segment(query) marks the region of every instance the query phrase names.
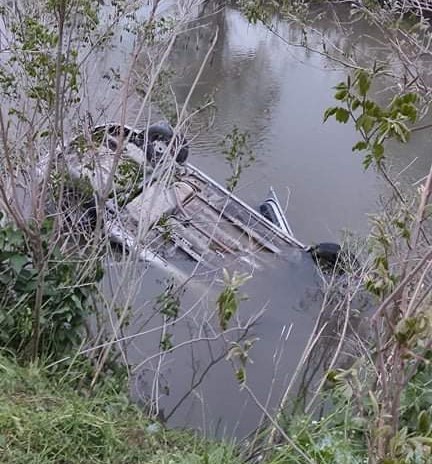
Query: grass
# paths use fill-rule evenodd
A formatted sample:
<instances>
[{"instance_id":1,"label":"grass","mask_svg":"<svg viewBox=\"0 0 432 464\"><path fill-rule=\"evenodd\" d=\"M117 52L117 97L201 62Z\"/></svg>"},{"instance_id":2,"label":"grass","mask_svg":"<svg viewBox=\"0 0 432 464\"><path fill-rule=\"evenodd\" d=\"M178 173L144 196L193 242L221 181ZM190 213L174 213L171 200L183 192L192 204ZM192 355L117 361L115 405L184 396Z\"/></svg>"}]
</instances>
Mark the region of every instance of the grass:
<instances>
[{"instance_id":1,"label":"grass","mask_svg":"<svg viewBox=\"0 0 432 464\"><path fill-rule=\"evenodd\" d=\"M58 375L54 377L47 375L43 368L29 367L20 367L8 358L0 357L0 463L35 464L66 464L85 463L124 464L143 463L233 464L237 462L233 447L226 444L218 444L206 441L189 432L166 430L158 424L149 421L141 411L129 403L125 396L108 387L99 389L94 395L88 397L76 390L76 383Z\"/></svg>"},{"instance_id":2,"label":"grass","mask_svg":"<svg viewBox=\"0 0 432 464\"><path fill-rule=\"evenodd\" d=\"M118 392L119 381L112 378L102 382L90 397L80 381L87 366L77 364L67 372L50 373L43 367L23 367L11 358L0 355L0 463L35 464L76 464L80 463L105 464L132 464L137 463L160 464L240 464L241 460L236 454L234 447L228 444L211 442L188 431L168 430L159 424L148 419L144 412L130 403L125 393ZM331 417L318 424L299 417L286 428L299 447L317 463L353 464L362 462L353 448L352 437L344 436ZM265 454L264 460L267 464L306 463L288 444L279 444Z\"/></svg>"}]
</instances>

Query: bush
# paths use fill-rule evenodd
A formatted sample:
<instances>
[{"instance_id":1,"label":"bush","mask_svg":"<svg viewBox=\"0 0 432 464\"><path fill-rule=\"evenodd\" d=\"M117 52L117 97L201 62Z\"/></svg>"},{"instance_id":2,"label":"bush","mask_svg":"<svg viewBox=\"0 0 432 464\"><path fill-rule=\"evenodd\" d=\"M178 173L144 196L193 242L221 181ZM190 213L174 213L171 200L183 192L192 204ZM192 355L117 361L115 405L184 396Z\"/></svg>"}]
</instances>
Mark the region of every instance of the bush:
<instances>
[{"instance_id":1,"label":"bush","mask_svg":"<svg viewBox=\"0 0 432 464\"><path fill-rule=\"evenodd\" d=\"M58 358L82 341L84 322L89 312L88 299L98 277L95 272L83 274L83 278L79 278L83 264L74 256L66 256L57 245L51 246L51 222L47 221L42 230L42 247L47 259L43 261L44 265L44 279L40 281L40 274L23 232L11 225L7 225L0 230L0 345L23 358L28 357L33 335L33 321L36 302L38 285L42 285L42 300L39 317L40 331L39 355Z\"/></svg>"}]
</instances>

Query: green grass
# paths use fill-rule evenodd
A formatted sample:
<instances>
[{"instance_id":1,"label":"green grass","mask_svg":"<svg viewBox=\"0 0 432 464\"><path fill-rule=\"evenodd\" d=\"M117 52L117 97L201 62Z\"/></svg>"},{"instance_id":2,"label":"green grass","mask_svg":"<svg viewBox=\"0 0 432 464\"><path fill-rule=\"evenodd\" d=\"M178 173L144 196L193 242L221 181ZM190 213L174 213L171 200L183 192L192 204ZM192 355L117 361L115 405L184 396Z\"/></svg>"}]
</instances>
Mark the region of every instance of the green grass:
<instances>
[{"instance_id":1,"label":"green grass","mask_svg":"<svg viewBox=\"0 0 432 464\"><path fill-rule=\"evenodd\" d=\"M232 464L237 463L232 446L208 442L188 432L170 431L149 421L140 410L130 404L125 396L107 388L102 388L89 398L76 390L76 383L58 375L48 377L44 369L32 367L22 368L8 358L0 357L0 463L35 464L61 464L90 463L94 464L141 463Z\"/></svg>"}]
</instances>

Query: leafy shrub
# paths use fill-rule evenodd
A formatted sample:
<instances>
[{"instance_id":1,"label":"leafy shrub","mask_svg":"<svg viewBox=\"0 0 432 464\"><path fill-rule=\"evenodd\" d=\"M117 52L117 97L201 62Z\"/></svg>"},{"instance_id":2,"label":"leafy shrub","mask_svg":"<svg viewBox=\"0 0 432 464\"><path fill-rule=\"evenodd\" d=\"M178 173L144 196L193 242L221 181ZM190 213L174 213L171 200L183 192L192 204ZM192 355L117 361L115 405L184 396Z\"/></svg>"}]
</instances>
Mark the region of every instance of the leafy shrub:
<instances>
[{"instance_id":1,"label":"leafy shrub","mask_svg":"<svg viewBox=\"0 0 432 464\"><path fill-rule=\"evenodd\" d=\"M40 275L23 233L12 225L7 225L0 230L0 345L16 353L21 357L27 356L33 335L33 320L38 285L43 285L41 310L39 315L40 331L39 355L59 357L81 341L84 320L88 312L88 298L97 276L89 274L79 281L81 263L74 257L67 257L57 245L50 248L51 226L49 220L43 229L42 245L46 254L44 280L40 280Z\"/></svg>"}]
</instances>

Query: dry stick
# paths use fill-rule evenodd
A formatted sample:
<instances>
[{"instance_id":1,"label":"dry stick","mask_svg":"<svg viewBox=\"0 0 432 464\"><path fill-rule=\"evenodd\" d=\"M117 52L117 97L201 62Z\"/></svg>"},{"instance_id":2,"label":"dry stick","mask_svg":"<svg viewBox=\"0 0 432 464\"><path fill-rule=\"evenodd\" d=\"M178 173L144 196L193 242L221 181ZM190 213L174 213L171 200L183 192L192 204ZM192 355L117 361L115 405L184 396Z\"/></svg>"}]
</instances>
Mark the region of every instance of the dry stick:
<instances>
[{"instance_id":1,"label":"dry stick","mask_svg":"<svg viewBox=\"0 0 432 464\"><path fill-rule=\"evenodd\" d=\"M183 403L190 395L203 381L205 377L211 369L214 366L223 359L226 355L226 351L222 349L222 351L217 357L212 357L211 361L201 373L198 378L198 379L193 381L191 387L184 394L176 404L165 417L165 420L168 421ZM248 334L250 328L245 328L243 333L241 335L237 340L238 343L243 340Z\"/></svg>"},{"instance_id":2,"label":"dry stick","mask_svg":"<svg viewBox=\"0 0 432 464\"><path fill-rule=\"evenodd\" d=\"M61 87L61 97L59 113L60 124L59 131L60 137L59 144L62 150L65 148L65 137L64 128L65 116L66 94L67 90L69 90L69 98L71 98L73 92L71 88L68 89L68 81L66 73L63 76L63 81ZM69 63L71 58L71 53L72 49L74 32L77 26L77 11L73 11L75 5L71 4L70 9L66 14L66 17L74 17L69 27L69 33L66 42L65 58L63 58L64 62ZM58 189L59 193L57 203L57 210L61 212L65 191L65 175L62 171L62 179L61 184ZM55 218L55 223L54 230L60 230L64 227L65 219L65 214L58 214Z\"/></svg>"},{"instance_id":3,"label":"dry stick","mask_svg":"<svg viewBox=\"0 0 432 464\"><path fill-rule=\"evenodd\" d=\"M417 298L423 286L427 275L432 267L432 259L426 266L417 284L413 294L410 298L410 301L407 309L404 315L404 318L408 318L411 314L418 306L416 303ZM425 294L427 294L426 291Z\"/></svg>"},{"instance_id":4,"label":"dry stick","mask_svg":"<svg viewBox=\"0 0 432 464\"><path fill-rule=\"evenodd\" d=\"M183 107L181 113L179 117L179 121L183 120L188 103L197 84L199 80L210 55L216 43L217 39L217 31L216 33L213 42L206 55L192 85ZM174 135L167 149L169 153L180 127L182 126L180 122L174 130ZM109 345L105 351L104 356L100 364L101 368L106 359L106 357L111 345ZM172 39L167 50L165 53L164 58L167 57L170 50L174 42ZM147 92L143 103L140 110L142 110L150 93L151 92ZM160 64L155 77L153 79L152 84L154 82L161 69L161 64ZM92 385L94 385L98 374L99 367L94 378L93 377ZM118 335L114 332L112 340L116 339ZM177 34L173 34L173 38L175 38ZM142 226L142 222L140 219L140 227ZM171 164L173 165L174 158ZM163 353L159 355L165 355Z\"/></svg>"},{"instance_id":5,"label":"dry stick","mask_svg":"<svg viewBox=\"0 0 432 464\"><path fill-rule=\"evenodd\" d=\"M201 336L193 339L184 341L177 345L176 345L169 349L164 351L164 353L169 353L174 351L181 347L186 346L191 343L195 343L201 341L216 341L222 338L226 341L225 336L229 333L235 332L240 330L244 331L248 330L259 320L266 308L263 308L259 313L254 316L250 317L243 326L239 326L230 328L212 337L205 337ZM135 372L144 365L148 362L160 356L160 353L158 353L153 355L149 356L134 367L133 372Z\"/></svg>"},{"instance_id":6,"label":"dry stick","mask_svg":"<svg viewBox=\"0 0 432 464\"><path fill-rule=\"evenodd\" d=\"M416 311L428 296L430 296L432 292L432 283L424 290L423 294L418 300L415 305L414 311Z\"/></svg>"},{"instance_id":7,"label":"dry stick","mask_svg":"<svg viewBox=\"0 0 432 464\"><path fill-rule=\"evenodd\" d=\"M168 46L160 62L157 70L150 83L150 90L152 89L157 78L159 74L163 64L169 53L174 42L175 34L174 34L169 45ZM115 170L115 165L110 173L112 178L107 182L107 187L112 183L113 177ZM146 105L149 93L147 93L145 97L141 109ZM125 110L124 112L125 103L121 106L123 107L122 112L122 120L124 120ZM130 262L133 256L129 255L127 265L131 263ZM113 341L117 336L114 332ZM102 367L104 362L101 358L102 363L99 365ZM122 315L121 319L123 319L124 314L126 310L125 310ZM106 360L107 353L103 353ZM136 54L135 52L134 61L136 60ZM126 278L126 273L124 273L124 278ZM124 98L127 99L127 93ZM114 299L115 301L117 297L115 295ZM129 83L130 78L127 82ZM121 286L119 284L119 289ZM116 332L116 330L113 331Z\"/></svg>"},{"instance_id":8,"label":"dry stick","mask_svg":"<svg viewBox=\"0 0 432 464\"><path fill-rule=\"evenodd\" d=\"M64 34L64 27L66 18L65 13L66 4L65 0L61 0L58 6L58 41L56 57L55 80L55 98L54 121L54 132L51 137L51 145L46 169L37 206L37 211L33 212L40 226L45 212L46 195L50 178L55 155L57 142L61 125L60 102L63 97L61 93L62 65L62 58ZM35 262L35 266L38 271L37 285L34 306L32 310L32 350L31 354L33 361L37 360L38 356L40 337L40 329L41 309L45 284L45 278L47 270L47 258L44 254L41 237L39 236L37 242L33 248L32 253Z\"/></svg>"},{"instance_id":9,"label":"dry stick","mask_svg":"<svg viewBox=\"0 0 432 464\"><path fill-rule=\"evenodd\" d=\"M137 113L133 127L136 127L138 121L149 99L158 77L162 70L163 66L171 51L178 33L179 32L174 32L162 57L158 64L156 71L153 75L143 100ZM121 127L125 126L124 125L126 114L126 107L132 72L139 53L142 49L143 44L141 42L136 48L134 52L133 62L127 77L127 82L125 86L125 94L121 108ZM120 140L117 149L116 157L110 172L102 197L104 200L108 195L113 182L116 169L119 161L123 140ZM147 22L149 24L154 20L155 8L153 8L150 16ZM157 7L159 0L155 0L154 7ZM129 140L131 134L129 134L125 140Z\"/></svg>"},{"instance_id":10,"label":"dry stick","mask_svg":"<svg viewBox=\"0 0 432 464\"><path fill-rule=\"evenodd\" d=\"M79 351L72 356L68 356L53 362L46 367L49 369L59 364L69 360L79 355L84 355L103 348L119 343L132 340L156 332L160 331L162 327L159 326L154 328L134 334L128 335ZM249 320L244 326L239 327L235 327L228 329L223 333L213 337L199 337L185 341L165 351L167 353L173 352L179 348L186 346L190 343L194 343L202 341L217 341L225 334L241 330L245 330L248 326L253 324L258 318ZM160 356L160 352L148 357L133 368L133 372L135 372L146 363ZM177 319L176 321L165 324L168 325L173 325L179 322Z\"/></svg>"},{"instance_id":11,"label":"dry stick","mask_svg":"<svg viewBox=\"0 0 432 464\"><path fill-rule=\"evenodd\" d=\"M428 260L432 258L432 246L426 254L420 261L411 271L397 286L393 291L381 304L375 312L371 318L371 323L376 323L378 318L381 314L387 307L391 303L397 298L400 293L422 267Z\"/></svg>"},{"instance_id":12,"label":"dry stick","mask_svg":"<svg viewBox=\"0 0 432 464\"><path fill-rule=\"evenodd\" d=\"M279 412L276 421L277 422L283 411L288 401L289 394L306 360L310 355L321 335L327 326L327 322L317 331L327 304L327 300L329 296L329 289L324 296L324 300L321 306L321 309L301 358L279 405ZM271 446L275 439L276 431L273 427L270 433L270 436L268 441L268 445ZM335 274L333 273L330 281L329 288L331 288L335 278ZM347 317L345 321L347 325L349 318ZM356 287L358 288L360 284Z\"/></svg>"},{"instance_id":13,"label":"dry stick","mask_svg":"<svg viewBox=\"0 0 432 464\"><path fill-rule=\"evenodd\" d=\"M173 35L160 61L156 71L149 85L150 91L146 93L141 106L141 111L147 103L150 94L162 69L163 65L168 57L174 44L176 34ZM100 358L91 385L94 386L102 370L110 351L112 345L110 344L106 346ZM121 152L121 144L119 144L117 150L116 159L110 171L103 196L105 198L109 192L108 187L113 184L116 167L120 158ZM115 330L110 341L115 341L117 337L117 330ZM122 115L123 123L125 116L124 107L126 106L126 102L124 100ZM117 299L121 286L120 284L117 292L114 297L114 301ZM132 69L130 69L129 76L126 87L129 85ZM132 253L128 259L127 265L131 265ZM128 272L123 272L124 279L126 279ZM126 304L123 312L123 316L127 310L127 306ZM127 99L127 92L125 95L125 99ZM135 53L134 63L136 59L136 55Z\"/></svg>"},{"instance_id":14,"label":"dry stick","mask_svg":"<svg viewBox=\"0 0 432 464\"><path fill-rule=\"evenodd\" d=\"M404 369L405 365L405 360L403 359L404 351L398 342L393 351L391 367L389 371L391 378L391 383L392 387L390 392L392 396L391 397L390 409L391 413L392 423L393 435L397 435L399 428L401 414L400 409L401 398L404 386L407 385L407 375Z\"/></svg>"},{"instance_id":15,"label":"dry stick","mask_svg":"<svg viewBox=\"0 0 432 464\"><path fill-rule=\"evenodd\" d=\"M56 56L55 83L55 97L54 120L54 132L51 136L51 140L49 154L46 169L45 176L42 183L38 206L38 211L35 212L38 220L41 221L45 210L46 196L50 175L56 152L57 141L59 136L60 118L60 92L62 72L62 58L64 34L65 16L65 0L61 0L58 6L59 10L58 27L58 42Z\"/></svg>"},{"instance_id":16,"label":"dry stick","mask_svg":"<svg viewBox=\"0 0 432 464\"><path fill-rule=\"evenodd\" d=\"M264 406L266 410L268 410L273 393L276 380L276 376L278 371L280 362L282 358L284 352L285 346L291 334L292 329L294 324L292 322L286 330L285 324L282 330L279 340L279 346L277 346L273 355L273 373L270 386L268 390L267 398ZM259 432L264 423L264 414L260 420L257 426L255 431L254 438L249 446L252 451L255 447L255 444L258 439Z\"/></svg>"},{"instance_id":17,"label":"dry stick","mask_svg":"<svg viewBox=\"0 0 432 464\"><path fill-rule=\"evenodd\" d=\"M166 351L162 349L158 354L157 365L153 378L151 390L151 400L155 399L151 403L149 414L151 416L158 417L160 409L159 406L159 380L161 373L164 360L166 356ZM164 321L160 337L161 342L168 332L167 333L166 326L167 316L163 315L163 321ZM153 403L155 407L153 411Z\"/></svg>"},{"instance_id":18,"label":"dry stick","mask_svg":"<svg viewBox=\"0 0 432 464\"><path fill-rule=\"evenodd\" d=\"M316 333L324 308L324 306L312 331L305 349L287 388L285 391L279 406L278 409L279 411L276 417L276 424L282 416L283 412L285 408L289 398L289 394L306 360L310 355L313 349L327 326L327 323L323 324L321 328ZM268 442L268 446L271 446L274 442L276 437L276 433L277 429L273 427L270 433Z\"/></svg>"},{"instance_id":19,"label":"dry stick","mask_svg":"<svg viewBox=\"0 0 432 464\"><path fill-rule=\"evenodd\" d=\"M338 345L327 370L331 371L336 363L345 340L349 319L351 312L351 296L347 296L347 305L342 333L340 337ZM312 398L309 402L305 409L305 413L308 414L314 404L324 385L327 379L328 378L324 375L319 384Z\"/></svg>"},{"instance_id":20,"label":"dry stick","mask_svg":"<svg viewBox=\"0 0 432 464\"><path fill-rule=\"evenodd\" d=\"M197 337L187 340L176 345L163 352L164 354L168 354L173 352L179 349L192 344L201 342L206 341L212 342L213 341L217 341L225 337L227 333L237 332L240 330L246 331L253 325L254 321L252 321L249 326L249 322L245 327L235 327L228 329L221 333L215 336L211 337ZM161 356L160 352L147 357L136 366L134 367L133 372L135 372L144 365L149 362L160 357Z\"/></svg>"},{"instance_id":21,"label":"dry stick","mask_svg":"<svg viewBox=\"0 0 432 464\"><path fill-rule=\"evenodd\" d=\"M403 368L404 364L402 357L403 353L400 343L395 343L391 355L392 363L389 371L392 388L387 392L385 405L387 401L389 411L383 410L383 414L391 413L393 433L396 434L399 427L400 412L400 400L403 388L406 383L406 374ZM417 246L424 216L424 212L432 189L432 164L422 193L420 204L417 210L416 220L413 228L411 246L407 251L402 272L402 276L413 267L409 261L411 253ZM413 297L409 295L410 286L406 285L402 290L402 297L399 308L401 312L400 317L408 317L418 293L420 287L432 264L429 260L417 285ZM379 444L383 453L387 447L388 437L383 437ZM382 370L381 374L384 380L387 373L383 361L379 361ZM385 423L385 418L381 417L382 422ZM408 301L411 297L411 302Z\"/></svg>"},{"instance_id":22,"label":"dry stick","mask_svg":"<svg viewBox=\"0 0 432 464\"><path fill-rule=\"evenodd\" d=\"M188 94L183 105L182 110L179 117L179 124L182 120L183 119L189 103L193 93L199 81L210 56L213 51L218 39L219 28L217 27L211 44L204 58L192 84L191 89ZM176 127L174 131L174 135L179 132L180 128Z\"/></svg>"},{"instance_id":23,"label":"dry stick","mask_svg":"<svg viewBox=\"0 0 432 464\"><path fill-rule=\"evenodd\" d=\"M193 82L183 105L182 109L178 118L178 122L174 129L172 137L166 149L166 153L170 153L179 133L186 122L185 114L187 110L187 107L199 81L210 56L217 42L218 36L218 30L217 28L212 42L202 62ZM162 165L160 167L164 174L159 181L168 184L169 180L172 175L173 168L175 167L175 156L170 161L169 157L165 156ZM135 119L134 126L136 126L143 109L143 105L142 105ZM146 96L150 94L147 91ZM153 178L155 172L152 175Z\"/></svg>"},{"instance_id":24,"label":"dry stick","mask_svg":"<svg viewBox=\"0 0 432 464\"><path fill-rule=\"evenodd\" d=\"M14 169L8 141L8 130L4 120L2 108L0 104L0 136L4 151L4 155L6 160L7 170L10 177L13 201L12 204L9 198L8 199L7 189L4 185L0 185L0 193L4 207L10 214L19 228L24 231L29 238L34 237L24 218L22 210L18 207L19 203L18 195L16 189L16 182Z\"/></svg>"},{"instance_id":25,"label":"dry stick","mask_svg":"<svg viewBox=\"0 0 432 464\"><path fill-rule=\"evenodd\" d=\"M332 370L338 358L343 345L345 339L350 317L351 309L351 303L354 296L359 289L361 285L362 279L359 279L358 284L352 289L352 293L346 297L347 305L342 333L335 353L329 366L327 369L328 371ZM326 377L324 376L319 385L313 397L305 409L305 412L308 413L319 394L326 381ZM339 307L343 305L343 301L339 303Z\"/></svg>"},{"instance_id":26,"label":"dry stick","mask_svg":"<svg viewBox=\"0 0 432 464\"><path fill-rule=\"evenodd\" d=\"M375 448L371 452L377 452L379 457L384 455L384 443L382 434L376 433L384 428L385 422L385 418L383 417L384 405L388 399L388 387L384 356L384 349L382 348L381 337L381 333L376 322L373 326L375 332L377 356L378 358L378 363L377 367L378 373L377 381L381 380L382 385L383 397L376 422L375 430L373 430L371 447Z\"/></svg>"},{"instance_id":27,"label":"dry stick","mask_svg":"<svg viewBox=\"0 0 432 464\"><path fill-rule=\"evenodd\" d=\"M137 113L135 121L132 127L136 127L138 121L142 114L150 96L153 88L165 62L169 55L176 39L178 32L174 32L163 55L153 76L149 84L149 86L146 92L143 100ZM111 185L113 181L116 167L114 164L110 173L109 179L107 183L107 187ZM122 114L124 115L124 105L123 104ZM118 146L118 151L121 147L121 142ZM132 70L131 68L129 75L129 81ZM131 134L130 133L126 139L128 140ZM139 48L141 50L141 44ZM135 54L135 60L136 58L136 52ZM128 262L131 260L129 258ZM140 222L141 225L141 219Z\"/></svg>"},{"instance_id":28,"label":"dry stick","mask_svg":"<svg viewBox=\"0 0 432 464\"><path fill-rule=\"evenodd\" d=\"M383 392L382 406L380 409L377 419L376 429L379 430L385 425L386 421L385 417L387 413L386 403L391 410L391 417L393 417L393 428L396 432L398 425L398 415L401 390L406 381L404 376L402 381L398 378L404 373L400 370L396 370L394 366L396 362L401 362L401 354L399 345L394 347L392 358L393 374L392 389L390 389L388 384L386 363L384 357L384 353L385 349L382 345L382 331L379 330L377 317L386 307L405 287L432 254L432 249L424 258L400 284L395 290L382 304L371 319L376 335L378 369L379 373L377 378L381 381ZM378 434L375 445L378 456L384 457L387 442L387 438ZM430 268L431 263L429 261L426 271ZM422 278L426 275L424 271ZM393 399L389 396L393 394Z\"/></svg>"},{"instance_id":29,"label":"dry stick","mask_svg":"<svg viewBox=\"0 0 432 464\"><path fill-rule=\"evenodd\" d=\"M301 371L306 360L310 355L321 335L327 326L325 322L319 330L318 328L325 310L328 296L328 292L326 292L324 296L324 300L321 306L321 309L304 350L286 390L285 391L278 408L279 410L278 414L276 418L277 423L288 401L290 393L298 376ZM276 437L276 430L274 427L269 434L268 446L272 445ZM333 282L334 275L332 279Z\"/></svg>"},{"instance_id":30,"label":"dry stick","mask_svg":"<svg viewBox=\"0 0 432 464\"><path fill-rule=\"evenodd\" d=\"M411 133L412 132L422 131L423 130L432 128L432 124L428 124L421 126L417 126L410 129Z\"/></svg>"},{"instance_id":31,"label":"dry stick","mask_svg":"<svg viewBox=\"0 0 432 464\"><path fill-rule=\"evenodd\" d=\"M388 183L395 193L397 198L399 198L400 202L405 205L407 202L399 188L393 180L392 180L384 166L381 164L382 165L378 165L377 169L379 173L383 176L385 181Z\"/></svg>"},{"instance_id":32,"label":"dry stick","mask_svg":"<svg viewBox=\"0 0 432 464\"><path fill-rule=\"evenodd\" d=\"M429 198L432 193L432 164L431 164L428 176L422 192L420 204L417 211L416 221L412 235L411 245L413 249L416 245L419 237L422 223L423 222L425 209Z\"/></svg>"},{"instance_id":33,"label":"dry stick","mask_svg":"<svg viewBox=\"0 0 432 464\"><path fill-rule=\"evenodd\" d=\"M212 52L217 41L218 32L216 31L213 41L205 57L195 78L185 102L179 117L180 122L183 118L188 104L201 76L209 57ZM156 72L150 84L150 90L151 90L155 83L158 75L159 75L163 64L167 58L174 44L174 41L177 34L174 34L160 62ZM102 369L112 345L110 343L106 348L98 364L91 386L93 387ZM170 142L169 146L167 148L167 152L169 152L180 129L182 123L179 123L174 130L174 135ZM138 119L139 115L143 109L151 92L149 91L146 94L136 119ZM115 169L111 169L110 176L107 185L111 184L113 180ZM112 337L112 342L117 338L116 330ZM127 305L125 305L126 309Z\"/></svg>"},{"instance_id":34,"label":"dry stick","mask_svg":"<svg viewBox=\"0 0 432 464\"><path fill-rule=\"evenodd\" d=\"M322 51L312 47L304 43L298 43L292 42L281 35L273 25L266 22L267 21L262 20L263 25L273 34L277 37L283 42L287 45L298 48L303 48L313 53L315 53L328 59L347 68L356 70L361 69L365 68L353 62L349 63L349 62L331 55L326 51ZM336 51L342 55L344 55L343 51L339 49L339 47L334 44L332 46ZM319 33L316 29L310 28L311 32ZM321 36L323 34L318 34Z\"/></svg>"},{"instance_id":35,"label":"dry stick","mask_svg":"<svg viewBox=\"0 0 432 464\"><path fill-rule=\"evenodd\" d=\"M161 330L163 326L156 326L156 327L119 338L117 340L114 336L110 341L99 344L81 351L77 354L84 355L93 352L108 346L116 344L116 343L129 342L137 338L157 332ZM208 294L211 288L207 288L207 290L201 294L199 299L183 314L177 319L166 324L168 326L173 326L189 316ZM47 368L53 367L70 359L71 359L71 356L67 356L50 364ZM261 317L262 311L254 317L249 319L246 325L253 323ZM242 329L246 326L241 327L237 327L237 329ZM135 368L138 369L140 365Z\"/></svg>"}]
</instances>

